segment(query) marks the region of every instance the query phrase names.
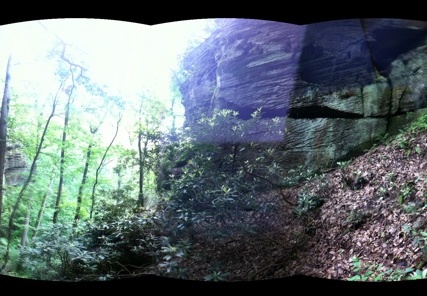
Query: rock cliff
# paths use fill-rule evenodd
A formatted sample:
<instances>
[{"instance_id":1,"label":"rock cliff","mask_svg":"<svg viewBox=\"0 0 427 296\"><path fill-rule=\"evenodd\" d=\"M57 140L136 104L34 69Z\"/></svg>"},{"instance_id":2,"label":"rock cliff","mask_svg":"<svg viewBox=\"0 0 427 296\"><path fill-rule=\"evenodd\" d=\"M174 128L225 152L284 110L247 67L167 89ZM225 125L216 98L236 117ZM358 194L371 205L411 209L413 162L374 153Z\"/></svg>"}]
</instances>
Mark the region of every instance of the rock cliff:
<instances>
[{"instance_id":1,"label":"rock cliff","mask_svg":"<svg viewBox=\"0 0 427 296\"><path fill-rule=\"evenodd\" d=\"M245 19L217 19L218 29L206 40L186 56L183 67L190 74L180 88L186 113L186 124L191 126L204 115L209 115L215 109L231 109L239 112L239 120L249 120L255 110L262 107L261 120L266 128L274 118L280 120L283 136L274 140L280 147L280 153L284 164L290 167L305 165L314 168L332 164L338 160L348 158L361 152L385 134L395 132L427 107L427 22L397 19L349 19L302 25L298 25L269 21Z\"/></svg>"},{"instance_id":2,"label":"rock cliff","mask_svg":"<svg viewBox=\"0 0 427 296\"><path fill-rule=\"evenodd\" d=\"M21 150L21 146L18 144L14 144L8 143L7 147L5 163L5 169L4 174L5 178L5 182L7 186L13 186L22 185L25 181L25 175L28 171L28 162L26 158L23 154Z\"/></svg>"}]
</instances>

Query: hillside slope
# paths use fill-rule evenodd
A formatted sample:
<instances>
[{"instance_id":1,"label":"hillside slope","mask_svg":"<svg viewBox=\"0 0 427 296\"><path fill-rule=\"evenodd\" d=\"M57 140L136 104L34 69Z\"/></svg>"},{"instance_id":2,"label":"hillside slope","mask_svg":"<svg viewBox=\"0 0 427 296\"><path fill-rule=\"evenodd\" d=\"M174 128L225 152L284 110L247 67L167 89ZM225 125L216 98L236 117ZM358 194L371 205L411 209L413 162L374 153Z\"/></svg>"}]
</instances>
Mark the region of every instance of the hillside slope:
<instances>
[{"instance_id":1,"label":"hillside slope","mask_svg":"<svg viewBox=\"0 0 427 296\"><path fill-rule=\"evenodd\" d=\"M427 116L423 115L404 132L383 142L352 161L338 163L338 167L291 188L281 189L281 194L274 190L259 197L281 205L280 211L271 213L264 232L251 235L240 234L208 242L202 239L190 249L189 256L179 264L186 272L186 278L204 281L207 275L217 274L219 280L234 281L246 281L272 279L301 275L325 279L376 281L399 281L414 278L414 272L421 272L427 262L427 189L426 185L427 169ZM283 196L297 204L294 208L281 200Z\"/></svg>"},{"instance_id":2,"label":"hillside slope","mask_svg":"<svg viewBox=\"0 0 427 296\"><path fill-rule=\"evenodd\" d=\"M411 132L399 136L388 144L382 144L348 164L345 168L340 168L326 175L321 179L305 184L304 190L315 192L324 186L323 194L328 194L325 202L312 222L312 226L315 232L306 249L299 254L299 259L294 262L295 270L299 273L323 278L346 279L358 274L369 280L402 280L409 272L404 273L407 268L422 269L427 261L426 232L427 221L426 214L427 132ZM361 269L357 272L354 259L361 262ZM375 271L368 277L368 271Z\"/></svg>"}]
</instances>

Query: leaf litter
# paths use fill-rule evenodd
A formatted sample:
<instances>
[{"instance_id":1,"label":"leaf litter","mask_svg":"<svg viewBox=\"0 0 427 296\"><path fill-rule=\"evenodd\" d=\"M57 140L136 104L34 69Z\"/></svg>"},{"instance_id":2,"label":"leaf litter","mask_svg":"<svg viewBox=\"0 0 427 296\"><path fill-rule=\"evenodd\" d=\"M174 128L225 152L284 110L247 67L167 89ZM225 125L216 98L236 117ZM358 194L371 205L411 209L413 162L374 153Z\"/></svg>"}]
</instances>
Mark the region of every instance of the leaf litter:
<instances>
[{"instance_id":1,"label":"leaf litter","mask_svg":"<svg viewBox=\"0 0 427 296\"><path fill-rule=\"evenodd\" d=\"M423 268L427 260L427 242L427 200L426 192L427 160L427 133L411 134L410 144L402 148L397 140L380 144L350 162L344 167L338 167L323 174L316 178L290 188L281 189L281 194L273 190L258 197L278 205L280 210L270 214L264 230L249 234L242 232L229 236L208 240L201 234L197 243L193 245L182 267L187 270L186 278L193 280L204 280L206 275L219 270L228 276L223 280L232 281L240 281L274 279L298 275L329 279L347 280L356 275L354 259L376 268L377 273L385 274L387 270L394 269L406 272ZM300 192L308 192L325 200L322 205L301 217L296 217L294 209L280 199L284 195L296 204Z\"/></svg>"}]
</instances>

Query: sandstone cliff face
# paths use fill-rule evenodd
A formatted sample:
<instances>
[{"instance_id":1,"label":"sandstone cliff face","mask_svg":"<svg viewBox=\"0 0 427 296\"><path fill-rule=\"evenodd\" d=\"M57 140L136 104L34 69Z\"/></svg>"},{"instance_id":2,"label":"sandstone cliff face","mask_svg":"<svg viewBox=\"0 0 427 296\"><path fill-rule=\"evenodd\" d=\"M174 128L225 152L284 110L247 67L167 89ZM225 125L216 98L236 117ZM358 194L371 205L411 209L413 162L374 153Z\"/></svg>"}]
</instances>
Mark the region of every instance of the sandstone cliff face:
<instances>
[{"instance_id":1,"label":"sandstone cliff face","mask_svg":"<svg viewBox=\"0 0 427 296\"><path fill-rule=\"evenodd\" d=\"M25 174L28 170L28 165L27 160L20 149L22 147L18 144L10 144L10 142L7 146L6 156L5 163L5 169L4 174L5 178L5 182L7 186L13 186L22 185L25 181Z\"/></svg>"},{"instance_id":2,"label":"sandstone cliff face","mask_svg":"<svg viewBox=\"0 0 427 296\"><path fill-rule=\"evenodd\" d=\"M217 31L185 58L185 68L191 75L181 87L186 115L186 124L190 125L216 108L237 110L241 120L247 120L256 109L262 107L262 120L265 126L277 116L282 123L283 137L275 140L280 146L281 156L289 167L307 165L316 168L356 154L366 148L385 133L398 130L400 125L415 117L414 111L427 107L427 41L427 23L418 21L393 19L351 19L311 24L303 26L270 21L243 19L219 19Z\"/></svg>"}]
</instances>

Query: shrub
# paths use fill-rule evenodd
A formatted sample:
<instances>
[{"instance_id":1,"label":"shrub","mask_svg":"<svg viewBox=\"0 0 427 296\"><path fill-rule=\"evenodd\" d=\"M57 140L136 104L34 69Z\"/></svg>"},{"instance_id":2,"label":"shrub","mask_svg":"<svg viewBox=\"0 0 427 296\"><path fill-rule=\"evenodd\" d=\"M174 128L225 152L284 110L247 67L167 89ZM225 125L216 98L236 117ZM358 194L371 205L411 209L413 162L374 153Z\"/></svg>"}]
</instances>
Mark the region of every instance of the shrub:
<instances>
[{"instance_id":1,"label":"shrub","mask_svg":"<svg viewBox=\"0 0 427 296\"><path fill-rule=\"evenodd\" d=\"M308 213L312 210L317 208L319 207L323 204L324 200L323 198L317 195L311 194L313 193L303 191L299 193L298 197L297 206L294 210L294 213L299 217L305 216Z\"/></svg>"}]
</instances>

